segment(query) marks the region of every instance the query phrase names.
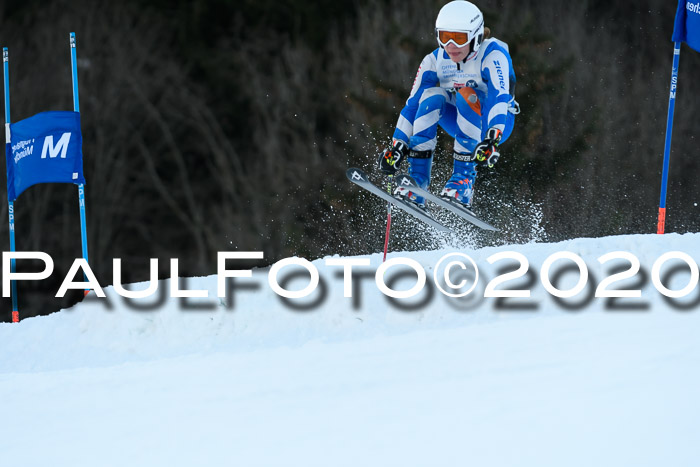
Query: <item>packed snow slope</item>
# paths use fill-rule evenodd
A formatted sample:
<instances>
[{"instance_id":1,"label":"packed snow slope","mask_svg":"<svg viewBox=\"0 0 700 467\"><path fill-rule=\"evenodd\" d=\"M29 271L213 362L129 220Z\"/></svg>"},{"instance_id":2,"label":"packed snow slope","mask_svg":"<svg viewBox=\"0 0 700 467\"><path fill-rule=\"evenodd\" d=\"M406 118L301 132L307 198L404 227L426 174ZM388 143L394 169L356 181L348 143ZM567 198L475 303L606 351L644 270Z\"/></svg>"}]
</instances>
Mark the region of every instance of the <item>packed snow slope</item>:
<instances>
[{"instance_id":1,"label":"packed snow slope","mask_svg":"<svg viewBox=\"0 0 700 467\"><path fill-rule=\"evenodd\" d=\"M0 466L280 466L427 466L460 465L515 466L697 466L700 461L700 290L688 264L700 261L700 234L626 236L467 250L392 253L388 258L417 260L433 285L433 273L461 256L439 263L445 255L459 253L472 257L480 273L474 290L464 298L449 298L430 284L414 297L390 302L374 282L381 255L361 257L371 265L354 268L352 298L344 297L343 267L326 265L328 258L314 261L323 285L308 297L284 302L268 284L270 269L255 269L251 277L232 280L226 298L217 298L217 276L193 278L179 284L181 289L208 291L208 298L170 299L170 284L163 280L155 297L128 302L106 287L107 299L93 298L69 310L0 327ZM603 279L631 268L630 254L639 259L640 271L605 288L640 290L639 297L612 299L593 296ZM416 284L416 272L396 265L381 275L394 290L409 290ZM580 267L589 273L580 294L559 300L544 288L547 279L563 294L580 283ZM530 296L504 299L483 297L489 284L496 290L530 290ZM289 267L288 271L303 271L281 284L290 290L302 290L310 280L304 269ZM527 260L529 273L512 280L502 276L519 268L518 259L498 259L502 253ZM557 259L543 279L548 257L565 252L579 256L584 264L576 267L572 259ZM474 275L453 264L451 282L473 281ZM666 287L669 294L687 288L686 297L669 299L660 294ZM676 251L686 260L665 260L664 254ZM598 259L612 252L623 257L602 263ZM507 280L498 286L491 282L498 277Z\"/></svg>"}]
</instances>

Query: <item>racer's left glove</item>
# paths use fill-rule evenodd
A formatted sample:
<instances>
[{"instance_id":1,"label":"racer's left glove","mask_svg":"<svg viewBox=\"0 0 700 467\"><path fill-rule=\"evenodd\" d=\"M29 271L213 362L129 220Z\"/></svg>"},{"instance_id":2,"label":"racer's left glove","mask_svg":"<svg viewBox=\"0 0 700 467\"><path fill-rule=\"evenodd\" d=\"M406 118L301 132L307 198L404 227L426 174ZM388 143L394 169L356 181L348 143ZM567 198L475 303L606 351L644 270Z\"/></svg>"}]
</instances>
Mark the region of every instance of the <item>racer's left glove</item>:
<instances>
[{"instance_id":1,"label":"racer's left glove","mask_svg":"<svg viewBox=\"0 0 700 467\"><path fill-rule=\"evenodd\" d=\"M474 156L479 165L491 167L497 162L500 156L498 149L502 136L502 131L496 128L491 128L487 131L486 138L475 147Z\"/></svg>"}]
</instances>

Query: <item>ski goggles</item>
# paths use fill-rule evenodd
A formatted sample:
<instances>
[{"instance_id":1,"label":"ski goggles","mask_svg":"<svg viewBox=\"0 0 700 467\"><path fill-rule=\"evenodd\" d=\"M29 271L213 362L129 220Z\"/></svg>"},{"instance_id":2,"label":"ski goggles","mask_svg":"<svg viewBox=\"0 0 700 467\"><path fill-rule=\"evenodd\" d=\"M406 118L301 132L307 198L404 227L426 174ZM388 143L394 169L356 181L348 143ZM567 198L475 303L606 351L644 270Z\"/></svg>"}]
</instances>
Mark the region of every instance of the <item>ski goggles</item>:
<instances>
[{"instance_id":1,"label":"ski goggles","mask_svg":"<svg viewBox=\"0 0 700 467\"><path fill-rule=\"evenodd\" d=\"M469 37L470 33L466 32L451 31L441 30L437 30L437 37L439 44L443 47L445 47L451 42L456 46L460 48L468 45L470 41Z\"/></svg>"}]
</instances>

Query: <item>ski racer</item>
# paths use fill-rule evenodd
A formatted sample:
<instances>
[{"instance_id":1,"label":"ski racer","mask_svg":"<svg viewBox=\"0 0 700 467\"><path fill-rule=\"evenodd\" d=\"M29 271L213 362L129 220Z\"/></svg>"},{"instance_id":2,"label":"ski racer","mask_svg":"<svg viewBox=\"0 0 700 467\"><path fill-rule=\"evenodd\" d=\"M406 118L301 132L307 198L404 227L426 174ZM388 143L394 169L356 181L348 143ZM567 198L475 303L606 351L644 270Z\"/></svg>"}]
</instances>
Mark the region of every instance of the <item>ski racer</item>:
<instances>
[{"instance_id":1,"label":"ski racer","mask_svg":"<svg viewBox=\"0 0 700 467\"><path fill-rule=\"evenodd\" d=\"M401 111L393 137L393 144L379 155L379 167L385 173L393 175L404 159L408 159L408 172L422 188L427 189L430 182L434 151L436 146L438 124L454 139L453 172L439 195L468 208L471 206L478 165L492 167L499 159L499 146L510 136L519 107L514 98L515 76L507 44L495 38L489 38L490 30L485 28L482 12L472 3L462 0L448 2L437 15L435 30L439 47L424 58L418 70L414 84L405 106ZM404 187L398 187L394 193L395 197L406 199L425 210L425 199L414 194Z\"/></svg>"}]
</instances>

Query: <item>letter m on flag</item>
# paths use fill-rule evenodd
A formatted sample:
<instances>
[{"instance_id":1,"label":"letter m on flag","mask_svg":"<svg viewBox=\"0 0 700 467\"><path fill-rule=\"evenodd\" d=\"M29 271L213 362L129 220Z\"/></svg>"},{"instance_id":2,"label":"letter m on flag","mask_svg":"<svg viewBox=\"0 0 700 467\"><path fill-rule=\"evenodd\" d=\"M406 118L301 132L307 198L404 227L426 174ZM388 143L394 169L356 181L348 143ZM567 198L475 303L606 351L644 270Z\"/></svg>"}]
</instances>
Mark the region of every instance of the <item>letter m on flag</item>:
<instances>
[{"instance_id":1,"label":"letter m on flag","mask_svg":"<svg viewBox=\"0 0 700 467\"><path fill-rule=\"evenodd\" d=\"M13 201L25 190L33 185L41 183L68 183L81 184L85 183L82 158L82 139L79 113L68 111L50 111L40 113L19 122L9 125L6 130L8 132L6 149L8 192L8 200Z\"/></svg>"},{"instance_id":2,"label":"letter m on flag","mask_svg":"<svg viewBox=\"0 0 700 467\"><path fill-rule=\"evenodd\" d=\"M672 39L673 42L685 42L693 49L700 52L700 0L690 1L692 0L679 0Z\"/></svg>"},{"instance_id":3,"label":"letter m on flag","mask_svg":"<svg viewBox=\"0 0 700 467\"><path fill-rule=\"evenodd\" d=\"M49 135L45 137L42 152L41 158L45 159L48 153L50 158L54 158L61 154L61 158L65 159L66 158L68 146L70 141L71 133L63 133L63 134L56 145L54 145L53 135Z\"/></svg>"}]
</instances>

